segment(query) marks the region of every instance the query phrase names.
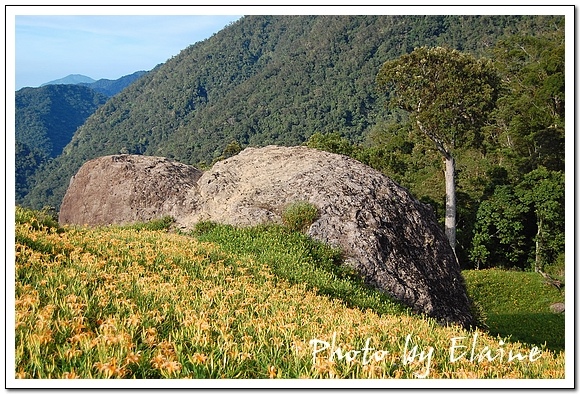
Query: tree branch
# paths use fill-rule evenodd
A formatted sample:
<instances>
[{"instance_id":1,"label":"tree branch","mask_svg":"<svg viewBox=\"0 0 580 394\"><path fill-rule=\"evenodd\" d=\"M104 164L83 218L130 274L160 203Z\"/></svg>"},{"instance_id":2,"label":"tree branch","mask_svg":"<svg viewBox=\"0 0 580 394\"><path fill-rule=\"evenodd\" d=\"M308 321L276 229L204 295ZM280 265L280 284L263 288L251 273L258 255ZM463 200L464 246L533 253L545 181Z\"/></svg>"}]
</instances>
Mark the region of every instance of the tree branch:
<instances>
[{"instance_id":1,"label":"tree branch","mask_svg":"<svg viewBox=\"0 0 580 394\"><path fill-rule=\"evenodd\" d=\"M434 142L437 148L447 160L452 158L451 152L447 149L446 148L444 142L433 133L431 132L423 126L421 122L417 119L416 122L420 130L429 138Z\"/></svg>"}]
</instances>

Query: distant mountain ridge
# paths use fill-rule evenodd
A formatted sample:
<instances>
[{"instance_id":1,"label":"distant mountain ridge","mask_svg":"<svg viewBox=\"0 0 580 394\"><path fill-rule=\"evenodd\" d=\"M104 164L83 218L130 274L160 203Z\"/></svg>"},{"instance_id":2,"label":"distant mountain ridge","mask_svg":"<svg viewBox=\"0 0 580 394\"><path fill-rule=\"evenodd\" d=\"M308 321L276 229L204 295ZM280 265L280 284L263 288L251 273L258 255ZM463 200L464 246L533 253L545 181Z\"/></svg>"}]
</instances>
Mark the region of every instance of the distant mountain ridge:
<instances>
[{"instance_id":1,"label":"distant mountain ridge","mask_svg":"<svg viewBox=\"0 0 580 394\"><path fill-rule=\"evenodd\" d=\"M15 99L15 140L24 143L33 148L39 149L49 157L54 158L61 154L62 150L70 141L74 132L95 110L106 102L108 98L102 94L85 86L56 84L35 88L24 88L16 92Z\"/></svg>"},{"instance_id":2,"label":"distant mountain ridge","mask_svg":"<svg viewBox=\"0 0 580 394\"><path fill-rule=\"evenodd\" d=\"M88 83L84 82L78 83L80 85L86 86L92 89L109 97L111 97L118 93L133 82L139 78L147 73L147 71L137 71L137 72L127 75L115 80L104 79L100 79L96 81Z\"/></svg>"},{"instance_id":3,"label":"distant mountain ridge","mask_svg":"<svg viewBox=\"0 0 580 394\"><path fill-rule=\"evenodd\" d=\"M39 86L41 86L41 87L49 85L75 84L84 83L91 83L95 82L95 80L87 76L79 74L71 74L67 76L66 77L51 81L45 83Z\"/></svg>"},{"instance_id":4,"label":"distant mountain ridge","mask_svg":"<svg viewBox=\"0 0 580 394\"><path fill-rule=\"evenodd\" d=\"M80 74L71 74L63 78L48 82L41 85L40 87L52 85L80 85L88 87L96 91L109 97L111 97L118 93L133 82L147 73L147 71L141 70L128 75L123 76L115 80L105 79L94 80L93 78Z\"/></svg>"}]
</instances>

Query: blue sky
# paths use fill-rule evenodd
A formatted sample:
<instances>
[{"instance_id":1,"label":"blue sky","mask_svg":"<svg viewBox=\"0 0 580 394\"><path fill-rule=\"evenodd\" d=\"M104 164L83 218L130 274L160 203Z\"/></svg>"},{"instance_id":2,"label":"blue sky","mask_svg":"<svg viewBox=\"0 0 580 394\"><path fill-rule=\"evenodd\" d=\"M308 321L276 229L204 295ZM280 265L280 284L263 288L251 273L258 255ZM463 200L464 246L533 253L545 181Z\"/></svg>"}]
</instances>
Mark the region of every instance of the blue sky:
<instances>
[{"instance_id":1,"label":"blue sky","mask_svg":"<svg viewBox=\"0 0 580 394\"><path fill-rule=\"evenodd\" d=\"M73 74L83 74L95 79L114 79L142 70L148 70L176 55L186 47L209 37L245 14L316 14L320 13L389 14L458 14L521 13L520 8L480 6L476 7L411 5L417 1L409 0L406 6L322 6L256 6L218 5L224 0L215 0L212 6L191 5L187 6L7 6L6 14L7 40L7 75L15 73L15 81L8 79L7 87L11 88L13 81L17 90L25 86L35 86ZM532 7L522 13L540 14L554 12L548 7ZM322 0L322 4L330 0Z\"/></svg>"},{"instance_id":2,"label":"blue sky","mask_svg":"<svg viewBox=\"0 0 580 394\"><path fill-rule=\"evenodd\" d=\"M188 46L210 37L230 23L239 19L241 15L15 15L15 58L16 90L26 86L35 87L47 82L64 77L70 74L82 74L97 80L102 78L113 79L142 70L148 70L176 55Z\"/></svg>"}]
</instances>

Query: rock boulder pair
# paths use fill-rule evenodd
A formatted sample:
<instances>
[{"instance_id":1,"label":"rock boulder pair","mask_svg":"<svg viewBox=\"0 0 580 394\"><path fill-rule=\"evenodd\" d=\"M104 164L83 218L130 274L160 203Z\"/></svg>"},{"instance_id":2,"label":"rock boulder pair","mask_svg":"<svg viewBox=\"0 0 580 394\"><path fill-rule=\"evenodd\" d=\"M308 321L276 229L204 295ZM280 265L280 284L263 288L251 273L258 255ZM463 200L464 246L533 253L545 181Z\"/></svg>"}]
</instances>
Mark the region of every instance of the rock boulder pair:
<instances>
[{"instance_id":1,"label":"rock boulder pair","mask_svg":"<svg viewBox=\"0 0 580 394\"><path fill-rule=\"evenodd\" d=\"M271 222L281 222L281 214L288 205L295 202L307 202L316 206L319 212L318 219L307 229L310 237L342 249L346 263L360 273L368 284L388 293L417 312L426 314L445 324L457 324L466 328L474 324L463 278L453 252L431 208L418 201L405 189L381 173L351 158L304 147L269 146L262 148L248 148L237 155L217 163L204 173L193 167L163 158L132 155L116 155L97 158L85 163L71 181L61 206L59 220L61 224L100 225L130 223L171 215L179 226L187 230L202 220L238 226L249 226Z\"/></svg>"}]
</instances>

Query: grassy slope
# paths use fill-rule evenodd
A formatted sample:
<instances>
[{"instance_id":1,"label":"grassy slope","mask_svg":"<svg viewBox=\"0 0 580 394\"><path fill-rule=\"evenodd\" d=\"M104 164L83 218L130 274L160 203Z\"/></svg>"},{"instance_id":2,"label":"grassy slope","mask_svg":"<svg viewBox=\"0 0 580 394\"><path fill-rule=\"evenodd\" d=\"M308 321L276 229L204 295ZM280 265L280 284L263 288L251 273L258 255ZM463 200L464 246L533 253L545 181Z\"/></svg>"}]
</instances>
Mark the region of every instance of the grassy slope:
<instances>
[{"instance_id":1,"label":"grassy slope","mask_svg":"<svg viewBox=\"0 0 580 394\"><path fill-rule=\"evenodd\" d=\"M533 272L520 272L492 269L479 271L463 271L470 296L484 306L490 334L506 337L511 335L511 339L541 346L545 343L547 348L559 351L564 350L565 338L565 319L563 314L555 314L549 311L549 307L552 303L565 301L563 292L545 283L541 275Z\"/></svg>"},{"instance_id":2,"label":"grassy slope","mask_svg":"<svg viewBox=\"0 0 580 394\"><path fill-rule=\"evenodd\" d=\"M117 377L158 378L249 378L384 377L411 378L428 373L430 378L502 377L551 378L564 376L564 354L543 351L539 359L533 362L471 361L465 357L452 363L449 356L450 339L456 337L471 339L474 335L455 327L440 327L431 320L412 316L390 301L361 287L347 272L333 271L332 262L337 255L297 234L271 228L241 231L225 226L208 226L193 237L144 228L67 229L62 231L42 225L31 215L17 211L16 242L16 373L18 377L73 377L94 378ZM377 360L352 352L353 360L339 359L329 360L330 352L321 352L313 359L312 338L330 342L334 332L338 335L336 344L345 351L362 350L368 338L372 348L389 351ZM529 353L529 346L517 343L498 344L498 339L479 332L478 350L484 346ZM427 371L427 360L410 362L404 355L406 335L411 335L407 351L418 345L418 351L434 348Z\"/></svg>"}]
</instances>

